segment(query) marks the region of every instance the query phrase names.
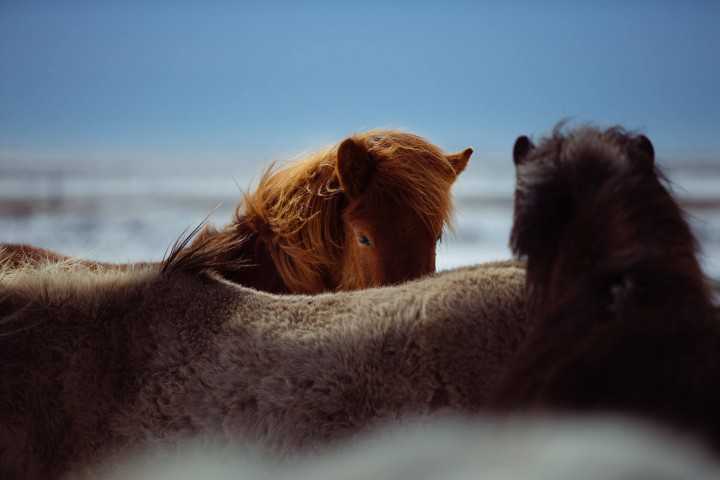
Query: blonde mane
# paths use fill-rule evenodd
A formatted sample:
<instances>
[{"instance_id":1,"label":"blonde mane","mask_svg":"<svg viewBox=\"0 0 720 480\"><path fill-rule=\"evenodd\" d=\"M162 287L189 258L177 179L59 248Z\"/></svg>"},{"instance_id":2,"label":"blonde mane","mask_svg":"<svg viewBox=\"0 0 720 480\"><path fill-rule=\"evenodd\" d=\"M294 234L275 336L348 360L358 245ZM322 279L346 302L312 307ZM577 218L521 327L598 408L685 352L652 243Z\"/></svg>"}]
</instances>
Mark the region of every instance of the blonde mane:
<instances>
[{"instance_id":1,"label":"blonde mane","mask_svg":"<svg viewBox=\"0 0 720 480\"><path fill-rule=\"evenodd\" d=\"M335 271L341 261L345 240L345 234L340 216L346 200L336 170L338 145L313 153L282 168L270 167L263 174L255 191L244 195L243 201L237 208L233 223L219 232L210 227L204 229L190 246L172 254L173 268L212 268L235 261L231 268L242 268L242 259L232 258L226 254L246 241L249 233L255 233L264 241L279 274L291 292L317 292L330 290L327 271ZM376 163L368 195L411 205L421 220L434 235L440 235L444 226L450 224L452 204L448 193L457 173L442 151L419 136L391 130L374 130L352 136L354 140L365 147Z\"/></svg>"}]
</instances>

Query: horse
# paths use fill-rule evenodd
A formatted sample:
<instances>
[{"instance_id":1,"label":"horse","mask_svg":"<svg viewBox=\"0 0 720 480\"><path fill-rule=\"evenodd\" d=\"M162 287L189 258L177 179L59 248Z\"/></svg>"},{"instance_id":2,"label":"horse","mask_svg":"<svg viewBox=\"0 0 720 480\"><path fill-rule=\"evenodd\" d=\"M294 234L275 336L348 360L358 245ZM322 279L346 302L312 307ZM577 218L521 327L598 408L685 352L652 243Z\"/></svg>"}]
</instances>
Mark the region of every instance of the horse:
<instances>
[{"instance_id":1,"label":"horse","mask_svg":"<svg viewBox=\"0 0 720 480\"><path fill-rule=\"evenodd\" d=\"M172 252L161 266L152 265L122 270L97 268L68 261L0 268L0 478L57 478L67 472L91 468L92 464L144 446L171 446L189 437L211 435L240 444L255 445L281 457L321 449L385 422L401 422L410 417L451 412L471 414L482 409L510 354L518 349L525 334L524 266L516 261L497 262L440 273L395 286L313 295L271 294L230 282L211 268L199 268ZM204 251L209 266L217 266L213 251Z\"/></svg>"},{"instance_id":2,"label":"horse","mask_svg":"<svg viewBox=\"0 0 720 480\"><path fill-rule=\"evenodd\" d=\"M413 134L390 130L374 130L353 135L334 146L311 154L282 168L271 167L264 172L255 191L245 194L230 224L220 230L207 225L187 248L175 250L176 257L190 268L194 263L208 268L208 254L214 256L223 276L239 284L274 293L318 293L328 291L357 289L402 282L435 272L436 244L451 219L452 209L450 189L457 177L466 167L473 152L471 148L452 154L446 154L422 138ZM27 262L64 261L70 258L54 252L25 245L5 245L8 261L18 266ZM128 265L78 260L92 267L125 269Z\"/></svg>"},{"instance_id":3,"label":"horse","mask_svg":"<svg viewBox=\"0 0 720 480\"><path fill-rule=\"evenodd\" d=\"M713 309L709 288L697 258L698 245L683 212L669 190L669 183L656 163L654 146L646 136L615 127L603 130L584 125L568 132L560 125L536 146L526 135L517 138L513 151L516 174L514 216L509 245L518 258L526 259L527 321L534 326L512 360L493 396L493 405L505 411L567 411L584 413L604 411L639 416L697 436L716 450L720 444L720 317Z\"/></svg>"}]
</instances>

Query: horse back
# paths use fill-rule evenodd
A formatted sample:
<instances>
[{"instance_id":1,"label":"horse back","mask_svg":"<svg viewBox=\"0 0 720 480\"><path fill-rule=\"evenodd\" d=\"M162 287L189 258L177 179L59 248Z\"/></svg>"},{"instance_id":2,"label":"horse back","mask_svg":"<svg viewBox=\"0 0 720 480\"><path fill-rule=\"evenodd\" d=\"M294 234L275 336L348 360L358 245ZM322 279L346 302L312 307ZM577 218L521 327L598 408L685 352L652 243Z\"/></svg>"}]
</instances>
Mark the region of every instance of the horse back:
<instances>
[{"instance_id":1,"label":"horse back","mask_svg":"<svg viewBox=\"0 0 720 480\"><path fill-rule=\"evenodd\" d=\"M96 302L78 301L76 292L63 292L39 280L29 296L27 286L17 286L6 280L0 283L0 478L52 478L68 468L69 462L86 458L100 446L109 441L108 418L118 409L131 393L132 379L132 363L128 361L129 342L132 326L125 321L128 298L113 299L112 295ZM38 270L33 275L40 277L46 274Z\"/></svg>"}]
</instances>

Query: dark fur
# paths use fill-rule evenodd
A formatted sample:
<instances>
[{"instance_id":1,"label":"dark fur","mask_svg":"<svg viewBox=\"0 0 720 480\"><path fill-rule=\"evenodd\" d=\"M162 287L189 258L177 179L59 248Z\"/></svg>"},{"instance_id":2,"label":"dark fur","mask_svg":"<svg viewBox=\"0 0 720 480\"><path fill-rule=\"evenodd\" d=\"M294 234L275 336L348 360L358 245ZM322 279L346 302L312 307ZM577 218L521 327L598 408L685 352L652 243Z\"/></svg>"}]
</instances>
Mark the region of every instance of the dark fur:
<instances>
[{"instance_id":1,"label":"dark fur","mask_svg":"<svg viewBox=\"0 0 720 480\"><path fill-rule=\"evenodd\" d=\"M616 128L603 131L587 127L565 133L559 127L537 147L523 148L527 139L519 138L516 146L517 184L511 246L516 255L527 258L528 320L536 325L508 372L496 399L496 405L509 409L532 407L584 411L616 411L641 415L701 434L716 447L720 447L720 395L718 359L720 352L720 328L711 303L709 290L697 259L697 243L662 174L654 166L654 151L648 138Z\"/></svg>"}]
</instances>

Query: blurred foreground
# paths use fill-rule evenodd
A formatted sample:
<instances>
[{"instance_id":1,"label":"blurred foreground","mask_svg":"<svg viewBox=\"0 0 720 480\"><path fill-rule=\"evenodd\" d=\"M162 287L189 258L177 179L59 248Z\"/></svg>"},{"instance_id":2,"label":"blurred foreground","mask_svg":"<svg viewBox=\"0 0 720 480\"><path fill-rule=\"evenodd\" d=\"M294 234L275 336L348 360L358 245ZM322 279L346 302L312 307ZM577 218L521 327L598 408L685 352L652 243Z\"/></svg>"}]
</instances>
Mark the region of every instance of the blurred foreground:
<instances>
[{"instance_id":1,"label":"blurred foreground","mask_svg":"<svg viewBox=\"0 0 720 480\"><path fill-rule=\"evenodd\" d=\"M106 480L141 478L163 480L244 480L309 478L315 480L401 480L418 479L467 480L480 478L486 480L538 480L683 479L706 480L720 478L720 469L707 453L689 440L627 420L600 417L568 418L524 418L501 421L481 417L476 419L447 421L428 420L418 424L376 432L336 449L310 457L294 458L279 462L248 448L213 445L213 441L195 442L175 450L143 452L132 460L110 463L100 477Z\"/></svg>"}]
</instances>

